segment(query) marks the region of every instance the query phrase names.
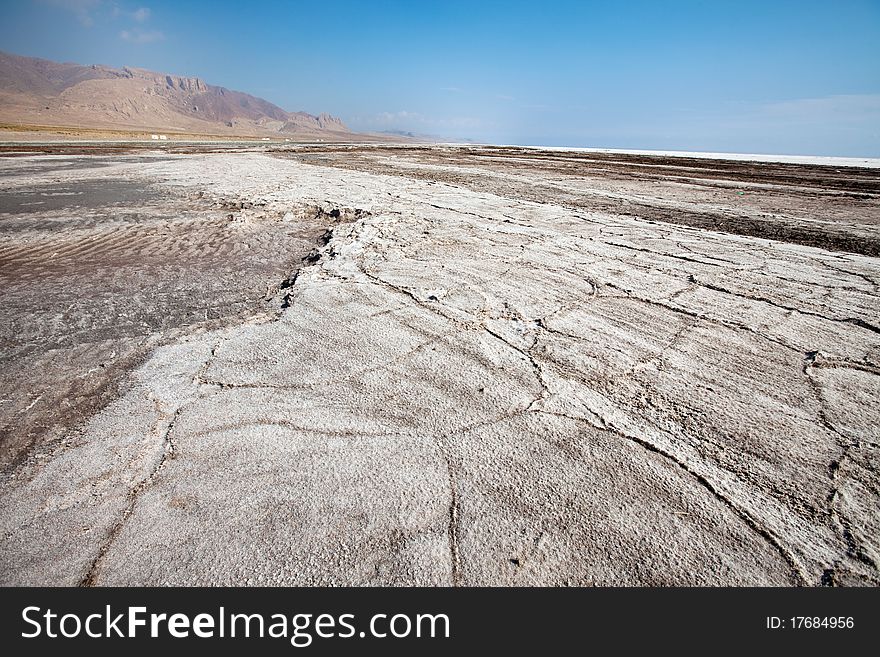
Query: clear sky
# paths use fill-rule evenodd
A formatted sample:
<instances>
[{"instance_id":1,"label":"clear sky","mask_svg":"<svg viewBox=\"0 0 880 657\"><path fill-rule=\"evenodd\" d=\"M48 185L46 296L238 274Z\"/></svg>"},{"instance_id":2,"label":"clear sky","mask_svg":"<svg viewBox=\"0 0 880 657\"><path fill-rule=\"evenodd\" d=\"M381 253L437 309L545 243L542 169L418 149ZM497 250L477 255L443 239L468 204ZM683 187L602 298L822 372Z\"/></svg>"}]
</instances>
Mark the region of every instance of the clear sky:
<instances>
[{"instance_id":1,"label":"clear sky","mask_svg":"<svg viewBox=\"0 0 880 657\"><path fill-rule=\"evenodd\" d=\"M717 1L508 1L456 0L229 2L222 1L0 0L0 50L56 60L133 66L202 77L206 81L261 96L289 110L330 111L356 130L403 130L449 138L501 143L801 154L880 156L880 0Z\"/></svg>"}]
</instances>

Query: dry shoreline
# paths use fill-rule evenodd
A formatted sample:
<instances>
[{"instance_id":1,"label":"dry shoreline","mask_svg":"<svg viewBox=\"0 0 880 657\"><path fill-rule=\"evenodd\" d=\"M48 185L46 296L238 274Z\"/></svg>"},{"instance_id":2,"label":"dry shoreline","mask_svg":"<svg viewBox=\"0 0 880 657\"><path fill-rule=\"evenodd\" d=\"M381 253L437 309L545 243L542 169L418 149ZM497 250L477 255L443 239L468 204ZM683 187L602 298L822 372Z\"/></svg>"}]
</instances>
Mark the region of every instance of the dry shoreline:
<instances>
[{"instance_id":1,"label":"dry shoreline","mask_svg":"<svg viewBox=\"0 0 880 657\"><path fill-rule=\"evenodd\" d=\"M484 147L303 146L281 149L174 145L160 152L119 145L68 145L59 154L1 157L0 268L4 293L2 446L5 456L0 580L7 584L750 585L878 584L878 454L880 378L880 173L871 169Z\"/></svg>"}]
</instances>

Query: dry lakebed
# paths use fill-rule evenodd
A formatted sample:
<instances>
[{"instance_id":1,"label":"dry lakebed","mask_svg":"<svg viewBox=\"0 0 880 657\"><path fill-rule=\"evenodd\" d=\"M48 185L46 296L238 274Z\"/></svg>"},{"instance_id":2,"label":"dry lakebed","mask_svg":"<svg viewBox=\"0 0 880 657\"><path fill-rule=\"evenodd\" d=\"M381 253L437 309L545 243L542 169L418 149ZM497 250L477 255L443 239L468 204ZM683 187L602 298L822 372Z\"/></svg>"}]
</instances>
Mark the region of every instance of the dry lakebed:
<instances>
[{"instance_id":1,"label":"dry lakebed","mask_svg":"<svg viewBox=\"0 0 880 657\"><path fill-rule=\"evenodd\" d=\"M877 161L755 161L694 156L469 146L189 146L171 143L161 149L127 145L7 146L0 148L0 582L5 585L877 585L880 581L880 173Z\"/></svg>"}]
</instances>

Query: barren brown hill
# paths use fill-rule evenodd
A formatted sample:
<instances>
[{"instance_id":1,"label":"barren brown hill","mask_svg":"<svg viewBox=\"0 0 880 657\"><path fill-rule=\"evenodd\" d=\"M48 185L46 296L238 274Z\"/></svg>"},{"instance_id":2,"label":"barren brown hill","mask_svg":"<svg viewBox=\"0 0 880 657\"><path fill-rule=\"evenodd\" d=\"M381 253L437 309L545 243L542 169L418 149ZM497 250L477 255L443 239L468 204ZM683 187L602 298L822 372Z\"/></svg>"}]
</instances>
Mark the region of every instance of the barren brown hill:
<instances>
[{"instance_id":1,"label":"barren brown hill","mask_svg":"<svg viewBox=\"0 0 880 657\"><path fill-rule=\"evenodd\" d=\"M353 135L340 119L323 113L316 116L303 112L289 112L265 100L240 92L208 84L198 77L185 77L126 67L119 69L106 66L61 63L0 52L0 122L8 124L177 132L231 136L269 136L298 138L351 139Z\"/></svg>"}]
</instances>

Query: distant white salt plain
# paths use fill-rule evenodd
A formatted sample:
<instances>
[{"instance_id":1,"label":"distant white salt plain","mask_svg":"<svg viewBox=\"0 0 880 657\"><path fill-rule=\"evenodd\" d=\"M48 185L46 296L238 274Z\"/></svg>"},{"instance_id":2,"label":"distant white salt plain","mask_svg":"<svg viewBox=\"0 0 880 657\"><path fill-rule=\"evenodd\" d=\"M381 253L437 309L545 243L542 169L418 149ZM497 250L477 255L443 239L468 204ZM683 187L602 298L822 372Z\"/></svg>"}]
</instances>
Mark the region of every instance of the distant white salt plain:
<instances>
[{"instance_id":1,"label":"distant white salt plain","mask_svg":"<svg viewBox=\"0 0 880 657\"><path fill-rule=\"evenodd\" d=\"M794 155L759 154L683 151L620 149L577 147L533 146L505 145L505 147L512 147L551 151L601 153L631 155L645 155L738 161L801 164L846 167L880 168L880 158Z\"/></svg>"}]
</instances>

